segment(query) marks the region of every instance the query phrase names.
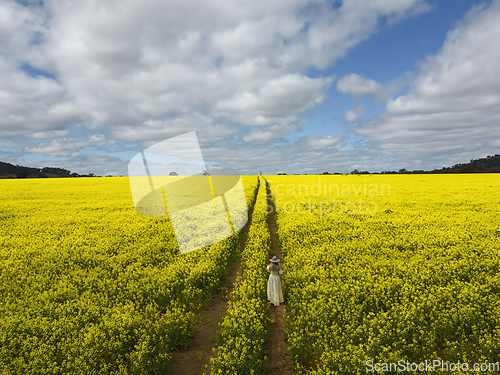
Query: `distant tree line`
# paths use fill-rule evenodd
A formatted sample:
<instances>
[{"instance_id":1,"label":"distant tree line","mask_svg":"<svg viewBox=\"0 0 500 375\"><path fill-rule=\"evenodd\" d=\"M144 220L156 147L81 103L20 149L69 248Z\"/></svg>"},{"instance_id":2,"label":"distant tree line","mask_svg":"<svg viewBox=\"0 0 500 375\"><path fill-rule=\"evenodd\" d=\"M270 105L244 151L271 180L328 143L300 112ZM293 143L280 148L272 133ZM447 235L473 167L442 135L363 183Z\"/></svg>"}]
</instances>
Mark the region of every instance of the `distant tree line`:
<instances>
[{"instance_id":1,"label":"distant tree line","mask_svg":"<svg viewBox=\"0 0 500 375\"><path fill-rule=\"evenodd\" d=\"M451 167L444 167L440 169L435 169L431 171L417 170L409 171L403 168L397 171L388 171L376 172L362 171L355 169L349 173L352 174L429 174L466 173L500 173L500 155L496 153L493 157L489 155L485 158L475 160L471 159L469 163L462 163L456 164ZM26 178L69 177L98 177L94 173L84 174L73 173L69 170L63 168L51 167L35 168L16 165L0 161L0 178ZM342 175L342 173L338 173L323 172L322 175ZM278 175L286 175L286 173L278 173ZM176 172L172 172L171 175Z\"/></svg>"},{"instance_id":2,"label":"distant tree line","mask_svg":"<svg viewBox=\"0 0 500 375\"><path fill-rule=\"evenodd\" d=\"M54 167L50 167L36 168L10 164L11 163L1 162L0 160L0 178L38 178L71 177L98 177L94 173L84 174L79 174L63 168Z\"/></svg>"},{"instance_id":3,"label":"distant tree line","mask_svg":"<svg viewBox=\"0 0 500 375\"><path fill-rule=\"evenodd\" d=\"M401 169L398 171L385 171L378 173L377 172L371 173L367 171L360 171L356 169L350 172L352 174L441 174L464 173L500 173L500 155L497 154L493 156L488 155L487 157L476 160L471 159L469 163L462 163L456 164L451 167L444 167L440 169L435 169L431 171L417 170L409 171L406 169Z\"/></svg>"},{"instance_id":4,"label":"distant tree line","mask_svg":"<svg viewBox=\"0 0 500 375\"><path fill-rule=\"evenodd\" d=\"M397 171L389 171L375 172L363 171L355 169L349 173L353 175L372 174L437 174L460 173L500 173L500 155L496 153L493 157L489 155L485 158L474 160L471 159L469 163L462 163L456 164L451 167L444 167L440 169L435 169L431 171L417 170L410 171L404 168ZM341 175L344 173L337 173L323 172L322 175ZM278 173L278 175L286 175L286 173ZM301 175L308 175L302 173Z\"/></svg>"}]
</instances>

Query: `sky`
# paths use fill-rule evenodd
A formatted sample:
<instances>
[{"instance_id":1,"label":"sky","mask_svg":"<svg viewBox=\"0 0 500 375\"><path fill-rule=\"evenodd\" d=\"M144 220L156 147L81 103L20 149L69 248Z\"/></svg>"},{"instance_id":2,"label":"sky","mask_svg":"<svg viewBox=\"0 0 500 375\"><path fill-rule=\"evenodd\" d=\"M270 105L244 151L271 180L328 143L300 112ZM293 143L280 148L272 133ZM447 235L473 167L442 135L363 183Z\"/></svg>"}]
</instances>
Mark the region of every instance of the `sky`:
<instances>
[{"instance_id":1,"label":"sky","mask_svg":"<svg viewBox=\"0 0 500 375\"><path fill-rule=\"evenodd\" d=\"M82 174L127 176L129 161L144 149L169 138L195 131L206 165L234 169L242 174L345 173L352 171L432 170L500 153L500 1L457 0L251 0L118 0L67 1L63 0L1 0L0 11L0 161L31 167L58 167Z\"/></svg>"}]
</instances>

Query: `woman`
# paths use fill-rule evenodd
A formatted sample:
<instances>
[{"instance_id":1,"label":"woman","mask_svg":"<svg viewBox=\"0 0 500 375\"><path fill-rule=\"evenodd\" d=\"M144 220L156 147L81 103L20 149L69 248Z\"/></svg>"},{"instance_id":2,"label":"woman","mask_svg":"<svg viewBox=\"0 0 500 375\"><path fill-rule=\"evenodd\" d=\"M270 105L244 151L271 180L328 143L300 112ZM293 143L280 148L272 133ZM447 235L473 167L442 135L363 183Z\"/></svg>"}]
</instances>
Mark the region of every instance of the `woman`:
<instances>
[{"instance_id":1,"label":"woman","mask_svg":"<svg viewBox=\"0 0 500 375\"><path fill-rule=\"evenodd\" d=\"M267 288L267 296L268 300L275 306L279 306L280 303L284 302L284 300L281 285L280 274L282 274L281 266L279 264L280 260L275 256L270 260L271 264L267 268L268 272L270 272Z\"/></svg>"}]
</instances>

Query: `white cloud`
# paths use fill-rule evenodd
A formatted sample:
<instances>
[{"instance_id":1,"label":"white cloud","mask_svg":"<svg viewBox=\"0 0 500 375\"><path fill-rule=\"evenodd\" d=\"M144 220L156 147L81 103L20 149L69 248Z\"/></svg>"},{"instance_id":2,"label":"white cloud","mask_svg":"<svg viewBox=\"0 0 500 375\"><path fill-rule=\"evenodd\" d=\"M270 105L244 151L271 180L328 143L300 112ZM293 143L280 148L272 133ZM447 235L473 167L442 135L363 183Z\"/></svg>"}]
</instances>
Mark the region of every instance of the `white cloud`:
<instances>
[{"instance_id":1,"label":"white cloud","mask_svg":"<svg viewBox=\"0 0 500 375\"><path fill-rule=\"evenodd\" d=\"M251 144L261 144L279 140L279 141L284 142L282 136L290 132L290 128L297 131L301 128L299 128L300 118L294 118L289 123L282 121L276 121L276 123L272 125L264 127L255 131L251 131L246 133L241 136L241 141Z\"/></svg>"},{"instance_id":2,"label":"white cloud","mask_svg":"<svg viewBox=\"0 0 500 375\"><path fill-rule=\"evenodd\" d=\"M376 96L382 96L386 95L386 90L383 85L371 79L365 78L355 73L352 73L341 78L337 83L337 90L341 92L349 94L355 96L361 96L369 94Z\"/></svg>"},{"instance_id":3,"label":"white cloud","mask_svg":"<svg viewBox=\"0 0 500 375\"><path fill-rule=\"evenodd\" d=\"M349 110L344 113L343 117L346 122L351 123L356 122L359 117L365 113L365 108L361 105L357 105L357 106Z\"/></svg>"},{"instance_id":4,"label":"white cloud","mask_svg":"<svg viewBox=\"0 0 500 375\"><path fill-rule=\"evenodd\" d=\"M196 131L200 144L220 143L237 135L240 131L233 127L216 123L212 118L199 113L192 113L177 117L173 117L160 120L147 120L140 124L135 125L113 126L110 132L113 139L117 138L129 142L137 142L145 148L157 143L162 140L170 138L192 131Z\"/></svg>"},{"instance_id":5,"label":"white cloud","mask_svg":"<svg viewBox=\"0 0 500 375\"><path fill-rule=\"evenodd\" d=\"M118 176L120 175L127 176L126 167L128 161L122 158L106 155L82 154L76 159L76 163L71 161L61 162L61 167L71 170L71 172L75 172L81 174L86 174L93 173L99 176L104 176L111 175Z\"/></svg>"},{"instance_id":6,"label":"white cloud","mask_svg":"<svg viewBox=\"0 0 500 375\"><path fill-rule=\"evenodd\" d=\"M73 100L91 117L108 124L137 123L173 111L213 109L221 102L231 101L240 93L255 93L264 88L272 89L273 82L290 80L309 66L330 66L350 48L376 31L378 18L383 15L403 15L423 2L416 0L394 1L345 1L337 11L321 1L288 1L240 3L231 4L217 1L183 1L166 3L157 0L62 3L48 0L42 8L24 7L14 4L7 6L11 26L5 34L12 35L11 40L23 39L19 52L12 48L13 42L7 46L12 61L29 58L32 66L56 72L61 86L72 98L60 99L67 102ZM29 38L35 31L41 33L42 44L29 44ZM310 102L310 96L305 96L299 104L299 111ZM25 26L29 20L33 25L27 31ZM313 89L320 91L324 88L317 84Z\"/></svg>"},{"instance_id":7,"label":"white cloud","mask_svg":"<svg viewBox=\"0 0 500 375\"><path fill-rule=\"evenodd\" d=\"M62 130L57 130L43 131L30 133L26 135L26 138L35 139L47 139L54 138L69 137L70 133L67 128Z\"/></svg>"},{"instance_id":8,"label":"white cloud","mask_svg":"<svg viewBox=\"0 0 500 375\"><path fill-rule=\"evenodd\" d=\"M333 136L305 136L289 142L284 141L272 145L263 141L261 145L255 144L251 147L241 147L237 144L228 144L223 149L201 148L205 159L207 155L216 157L212 160L222 163L223 167L234 169L244 173L252 174L262 170L271 175L283 172L292 174L300 172L311 173L321 173L325 171L335 172L347 170L352 163L354 152L342 152L338 150L347 145L343 135Z\"/></svg>"},{"instance_id":9,"label":"white cloud","mask_svg":"<svg viewBox=\"0 0 500 375\"><path fill-rule=\"evenodd\" d=\"M337 149L345 146L345 142L342 136L337 135L335 136L317 136L311 137L307 141L307 146L314 149L333 148Z\"/></svg>"},{"instance_id":10,"label":"white cloud","mask_svg":"<svg viewBox=\"0 0 500 375\"><path fill-rule=\"evenodd\" d=\"M14 148L23 147L23 144L20 142L11 141L7 141L5 142L0 142L0 147L3 148Z\"/></svg>"},{"instance_id":11,"label":"white cloud","mask_svg":"<svg viewBox=\"0 0 500 375\"><path fill-rule=\"evenodd\" d=\"M251 132L242 136L242 140L245 142L250 143L266 143L275 139L276 139L276 133L271 130L261 130L257 131Z\"/></svg>"},{"instance_id":12,"label":"white cloud","mask_svg":"<svg viewBox=\"0 0 500 375\"><path fill-rule=\"evenodd\" d=\"M494 0L489 7L485 5L474 7L456 29L450 31L439 54L427 58L416 77L412 88L408 93L388 102L385 111L379 119L359 126L356 132L370 139L372 147L379 150L384 154L411 159L435 158L443 161L444 165L453 161L482 157L488 153L495 153L500 135L500 51L497 47L497 42L500 37L500 2Z\"/></svg>"},{"instance_id":13,"label":"white cloud","mask_svg":"<svg viewBox=\"0 0 500 375\"><path fill-rule=\"evenodd\" d=\"M76 106L67 100L68 98L63 87L52 79L42 76L36 78L29 76L23 72L13 69L0 59L0 75L5 78L0 85L0 137L7 138L13 136L46 130L55 131L63 131L68 124L81 121L82 115Z\"/></svg>"},{"instance_id":14,"label":"white cloud","mask_svg":"<svg viewBox=\"0 0 500 375\"><path fill-rule=\"evenodd\" d=\"M30 145L25 147L25 151L31 153L42 153L48 156L55 156L76 157L80 156L79 151L85 147L100 147L107 144L114 144L115 141L106 139L104 135L100 134L90 136L86 139L59 139L53 140L47 143L39 143Z\"/></svg>"},{"instance_id":15,"label":"white cloud","mask_svg":"<svg viewBox=\"0 0 500 375\"><path fill-rule=\"evenodd\" d=\"M217 111L221 117L226 117L236 119L238 123L249 125L273 125L277 122L286 123L286 119L292 118L298 113L302 112L311 107L322 102L325 96L324 91L332 81L332 78L318 78L314 79L301 75L286 75L267 82L255 92L238 92L231 98L225 101L218 102Z\"/></svg>"},{"instance_id":16,"label":"white cloud","mask_svg":"<svg viewBox=\"0 0 500 375\"><path fill-rule=\"evenodd\" d=\"M322 0L237 1L233 2L196 0L177 1L143 0L64 2L48 0L41 5L24 6L12 1L0 4L0 138L19 136L41 139L53 136L69 138L67 132L69 124L95 130L106 127L113 139L139 143L143 147L169 137L193 130L201 133L207 147L229 147L234 140L252 143L273 142L300 128L304 111L323 101L332 77L310 78L304 74L311 66L320 69L330 67L352 47L377 32L379 19L386 16L390 22L427 10L424 0L345 0L337 10ZM77 153L66 147L68 140L56 140L35 146L37 151L73 157ZM20 70L24 63L53 75L55 79L38 74L33 77ZM247 151L240 143L240 153L249 161ZM260 126L259 130L252 132L245 126Z\"/></svg>"}]
</instances>

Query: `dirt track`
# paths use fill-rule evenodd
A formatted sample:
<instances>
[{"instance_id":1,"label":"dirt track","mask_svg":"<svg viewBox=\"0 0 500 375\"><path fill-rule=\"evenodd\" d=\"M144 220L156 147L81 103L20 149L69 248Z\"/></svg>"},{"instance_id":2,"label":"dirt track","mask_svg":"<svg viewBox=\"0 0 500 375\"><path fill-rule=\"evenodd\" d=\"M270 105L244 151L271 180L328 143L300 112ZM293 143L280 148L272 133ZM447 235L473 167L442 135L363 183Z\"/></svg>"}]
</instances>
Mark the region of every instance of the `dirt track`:
<instances>
[{"instance_id":1,"label":"dirt track","mask_svg":"<svg viewBox=\"0 0 500 375\"><path fill-rule=\"evenodd\" d=\"M276 307L272 305L270 315L272 322L270 332L269 352L268 357L268 365L271 375L293 374L290 356L287 350L288 345L284 338L284 332L286 327L285 314L286 300L285 302ZM280 259L282 259L282 255L278 245L275 226L275 214L274 209L269 214L268 221L271 243L271 248L269 254L270 258L275 255ZM268 200L271 200L271 191L269 187L267 187Z\"/></svg>"}]
</instances>

